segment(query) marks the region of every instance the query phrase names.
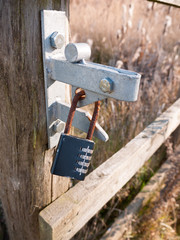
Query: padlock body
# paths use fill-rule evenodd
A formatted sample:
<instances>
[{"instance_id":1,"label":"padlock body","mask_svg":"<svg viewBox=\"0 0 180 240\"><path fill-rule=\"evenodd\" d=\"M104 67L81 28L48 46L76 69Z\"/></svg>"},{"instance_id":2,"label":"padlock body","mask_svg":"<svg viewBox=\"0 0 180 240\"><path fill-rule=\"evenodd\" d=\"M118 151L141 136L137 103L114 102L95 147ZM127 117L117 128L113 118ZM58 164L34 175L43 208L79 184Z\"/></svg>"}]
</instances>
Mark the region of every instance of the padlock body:
<instances>
[{"instance_id":1,"label":"padlock body","mask_svg":"<svg viewBox=\"0 0 180 240\"><path fill-rule=\"evenodd\" d=\"M94 142L92 140L84 139L62 133L60 138L56 153L53 164L51 169L51 173L56 175L68 177L79 180L84 180L86 173L87 173L91 158L94 146Z\"/></svg>"}]
</instances>

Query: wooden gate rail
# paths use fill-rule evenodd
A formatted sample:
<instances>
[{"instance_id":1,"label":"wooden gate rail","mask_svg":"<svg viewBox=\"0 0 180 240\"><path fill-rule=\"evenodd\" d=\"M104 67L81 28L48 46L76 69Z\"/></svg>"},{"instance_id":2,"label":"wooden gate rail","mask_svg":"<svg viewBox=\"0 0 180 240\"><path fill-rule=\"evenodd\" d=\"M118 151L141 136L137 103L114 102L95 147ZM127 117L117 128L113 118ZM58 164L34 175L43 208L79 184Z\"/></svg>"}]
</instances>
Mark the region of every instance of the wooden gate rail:
<instances>
[{"instance_id":1,"label":"wooden gate rail","mask_svg":"<svg viewBox=\"0 0 180 240\"><path fill-rule=\"evenodd\" d=\"M180 98L175 103L162 114L152 123L124 147L87 176L84 182L80 182L44 209L40 212L39 219L41 235L41 239L46 240L62 240L69 239L83 227L91 217L95 215L135 174L143 165L156 151L162 144L178 126L180 123Z\"/></svg>"},{"instance_id":2,"label":"wooden gate rail","mask_svg":"<svg viewBox=\"0 0 180 240\"><path fill-rule=\"evenodd\" d=\"M166 4L171 6L180 7L180 0L147 0L150 1L160 3Z\"/></svg>"}]
</instances>

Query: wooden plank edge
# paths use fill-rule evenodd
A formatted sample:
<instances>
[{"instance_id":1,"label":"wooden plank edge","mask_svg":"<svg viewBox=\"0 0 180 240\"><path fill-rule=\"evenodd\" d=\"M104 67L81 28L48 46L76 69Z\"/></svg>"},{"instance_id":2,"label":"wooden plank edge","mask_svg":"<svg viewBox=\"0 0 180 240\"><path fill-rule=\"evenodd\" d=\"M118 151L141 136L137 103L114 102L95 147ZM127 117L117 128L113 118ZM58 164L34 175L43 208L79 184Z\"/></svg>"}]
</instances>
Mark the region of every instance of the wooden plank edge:
<instances>
[{"instance_id":1,"label":"wooden plank edge","mask_svg":"<svg viewBox=\"0 0 180 240\"><path fill-rule=\"evenodd\" d=\"M48 223L47 225L45 221L39 214L39 223L40 235L40 239L43 240L47 239L51 239L52 235L52 228Z\"/></svg>"},{"instance_id":2,"label":"wooden plank edge","mask_svg":"<svg viewBox=\"0 0 180 240\"><path fill-rule=\"evenodd\" d=\"M48 228L52 229L51 234L48 238L44 238L43 240L60 240L69 239L83 227L87 221L99 211L132 177L154 153L161 145L180 124L180 98L175 103L162 114L153 122L123 148L116 153L86 177L85 181L80 182L40 212L39 217L40 226L41 226L40 230L43 231Z\"/></svg>"},{"instance_id":3,"label":"wooden plank edge","mask_svg":"<svg viewBox=\"0 0 180 240\"><path fill-rule=\"evenodd\" d=\"M168 160L166 160L166 161L161 167L156 174L152 177L148 183L134 199L128 206L120 215L114 222L112 225L106 232L100 240L119 240L128 229L128 226L132 221L135 215L139 212L142 207L146 205L149 200L154 196L155 192L160 190L161 187L165 181L167 175L170 171L171 169L174 165L172 161Z\"/></svg>"},{"instance_id":4,"label":"wooden plank edge","mask_svg":"<svg viewBox=\"0 0 180 240\"><path fill-rule=\"evenodd\" d=\"M147 0L155 3L159 3L164 4L169 6L178 7L179 9L180 5L180 0Z\"/></svg>"}]
</instances>

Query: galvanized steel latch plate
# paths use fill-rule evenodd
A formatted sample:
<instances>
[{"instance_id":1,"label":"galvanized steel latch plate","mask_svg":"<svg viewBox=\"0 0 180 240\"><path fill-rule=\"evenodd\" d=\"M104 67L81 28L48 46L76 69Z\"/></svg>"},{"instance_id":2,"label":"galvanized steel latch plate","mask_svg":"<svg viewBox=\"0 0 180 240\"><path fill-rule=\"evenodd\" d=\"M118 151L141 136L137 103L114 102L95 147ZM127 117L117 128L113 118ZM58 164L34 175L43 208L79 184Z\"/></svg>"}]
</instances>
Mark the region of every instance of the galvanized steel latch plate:
<instances>
[{"instance_id":1,"label":"galvanized steel latch plate","mask_svg":"<svg viewBox=\"0 0 180 240\"><path fill-rule=\"evenodd\" d=\"M64 121L67 117L66 113L68 108L65 103L66 99L65 94L68 84L72 85L72 95L73 97L77 88L81 88L85 90L86 98L80 101L78 107L84 106L96 101L104 99L108 97L123 101L136 101L138 95L140 79L141 75L137 73L130 71L93 63L84 61L90 57L91 51L90 47L86 43L68 44L69 39L68 26L68 21L64 11L43 10L41 15L42 27L43 62L44 68L45 87L46 97L46 103L47 121L49 144L50 148L57 144L61 130L60 127L60 132L56 132L57 122L59 120ZM78 128L84 131L88 128L87 121L88 117L83 117L88 114L83 115L81 111L77 111L77 118L75 117L73 125ZM98 124L94 134L104 141L108 140L108 136ZM81 116L81 121L77 120Z\"/></svg>"}]
</instances>

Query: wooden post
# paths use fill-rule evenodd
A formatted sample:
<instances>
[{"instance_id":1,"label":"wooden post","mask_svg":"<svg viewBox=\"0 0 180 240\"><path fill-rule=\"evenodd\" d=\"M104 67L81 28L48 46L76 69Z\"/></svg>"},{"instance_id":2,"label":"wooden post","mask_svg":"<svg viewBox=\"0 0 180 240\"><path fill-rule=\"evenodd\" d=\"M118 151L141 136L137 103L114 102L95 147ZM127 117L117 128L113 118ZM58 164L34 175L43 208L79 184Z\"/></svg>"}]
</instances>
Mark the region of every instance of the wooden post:
<instances>
[{"instance_id":1,"label":"wooden post","mask_svg":"<svg viewBox=\"0 0 180 240\"><path fill-rule=\"evenodd\" d=\"M69 1L58 0L23 0L0 0L0 14L1 18L0 31L0 112L0 198L2 202L9 234L11 240L40 240L39 232L38 215L40 210L68 189L69 181L62 178L51 178L50 169L52 160L53 150L47 151L47 137L46 124L45 101L43 72L41 40L41 23L40 10L47 9L64 10L68 13Z\"/></svg>"}]
</instances>

